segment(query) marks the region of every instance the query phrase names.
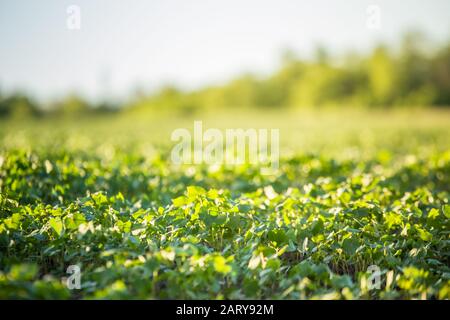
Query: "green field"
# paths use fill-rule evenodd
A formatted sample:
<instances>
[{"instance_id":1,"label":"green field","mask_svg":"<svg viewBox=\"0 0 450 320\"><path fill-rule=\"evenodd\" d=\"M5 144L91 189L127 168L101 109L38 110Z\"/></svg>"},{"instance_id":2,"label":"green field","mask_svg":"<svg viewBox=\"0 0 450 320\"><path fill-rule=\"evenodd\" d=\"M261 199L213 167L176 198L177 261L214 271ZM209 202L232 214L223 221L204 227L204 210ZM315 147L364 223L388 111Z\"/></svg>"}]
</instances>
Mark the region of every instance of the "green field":
<instances>
[{"instance_id":1,"label":"green field","mask_svg":"<svg viewBox=\"0 0 450 320\"><path fill-rule=\"evenodd\" d=\"M450 299L450 111L442 109L342 110L335 109L303 112L267 110L236 109L191 115L130 114L74 119L57 119L3 120L0 124L0 298L32 298L209 299ZM209 167L205 165L174 166L170 160L170 133L177 128L191 129L196 118L210 128L279 128L281 141L280 168L265 176L257 165ZM70 265L79 265L81 272L81 289L67 289L65 278L71 275L65 272ZM371 287L371 273L367 271L372 264L381 270L379 289Z\"/></svg>"}]
</instances>

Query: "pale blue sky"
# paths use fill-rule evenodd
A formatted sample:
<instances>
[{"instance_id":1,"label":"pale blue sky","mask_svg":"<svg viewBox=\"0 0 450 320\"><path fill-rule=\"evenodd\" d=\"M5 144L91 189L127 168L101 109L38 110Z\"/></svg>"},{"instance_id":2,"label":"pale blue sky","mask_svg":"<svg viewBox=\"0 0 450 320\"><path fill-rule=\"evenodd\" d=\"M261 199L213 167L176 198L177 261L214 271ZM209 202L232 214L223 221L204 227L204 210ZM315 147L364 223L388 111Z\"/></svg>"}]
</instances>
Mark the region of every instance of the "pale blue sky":
<instances>
[{"instance_id":1,"label":"pale blue sky","mask_svg":"<svg viewBox=\"0 0 450 320\"><path fill-rule=\"evenodd\" d=\"M320 43L338 52L348 49L365 50L381 39L392 43L406 30L413 28L422 30L435 41L450 40L450 0L392 0L380 1L350 0L317 0L313 1L287 0L230 0L222 1L200 0L129 1L95 0L50 1L0 0L0 91L23 89L39 98L54 98L73 90L94 99L105 93L120 97L126 95L137 85L146 88L156 88L165 83L174 83L186 88L192 88L211 83L219 83L245 71L268 73L276 68L281 49L289 47L304 55L310 54L315 46ZM366 7L372 4L379 5L382 13L381 30L366 29ZM71 31L66 28L67 8L71 3L81 7L81 30Z\"/></svg>"}]
</instances>

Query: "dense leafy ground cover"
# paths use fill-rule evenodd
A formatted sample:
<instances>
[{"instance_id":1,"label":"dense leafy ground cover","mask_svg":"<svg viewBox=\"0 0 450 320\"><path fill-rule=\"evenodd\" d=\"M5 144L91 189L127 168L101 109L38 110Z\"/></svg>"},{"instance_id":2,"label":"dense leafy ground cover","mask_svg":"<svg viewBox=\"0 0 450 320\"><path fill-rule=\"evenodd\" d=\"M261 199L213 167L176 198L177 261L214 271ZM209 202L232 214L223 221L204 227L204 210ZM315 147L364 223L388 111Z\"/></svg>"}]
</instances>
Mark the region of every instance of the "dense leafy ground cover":
<instances>
[{"instance_id":1,"label":"dense leafy ground cover","mask_svg":"<svg viewBox=\"0 0 450 320\"><path fill-rule=\"evenodd\" d=\"M291 152L282 154L280 168L269 175L262 175L258 167L248 165L231 167L184 166L179 168L171 164L166 147L156 147L136 122L116 130L118 124L104 124L103 134L87 134L102 127L102 123L86 124L71 130L47 124L29 124L20 128L6 123L1 130L0 169L0 298L235 298L266 298L285 299L324 298L333 299L450 298L450 208L449 199L450 173L449 114L443 113L430 120L426 116L417 117L415 122L389 117L374 124L373 116L357 119L358 126L341 128L324 121L318 126L308 127L307 137L322 137L313 143L318 148L294 149L292 136L306 137L290 127L284 144ZM68 265L78 265L81 269L81 290L68 290L64 280ZM381 271L381 287L370 290L367 267L377 265ZM394 121L386 127L378 124ZM129 133L125 143L123 131ZM336 131L328 135L331 126Z\"/></svg>"}]
</instances>

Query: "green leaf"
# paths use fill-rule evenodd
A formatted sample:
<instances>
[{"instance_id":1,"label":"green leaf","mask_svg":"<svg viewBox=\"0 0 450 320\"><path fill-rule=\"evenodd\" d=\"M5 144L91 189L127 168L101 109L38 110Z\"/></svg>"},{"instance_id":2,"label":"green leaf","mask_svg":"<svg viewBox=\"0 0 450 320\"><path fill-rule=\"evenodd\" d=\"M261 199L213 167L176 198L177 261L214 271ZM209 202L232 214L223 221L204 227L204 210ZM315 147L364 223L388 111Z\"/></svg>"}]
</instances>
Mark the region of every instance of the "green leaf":
<instances>
[{"instance_id":1,"label":"green leaf","mask_svg":"<svg viewBox=\"0 0 450 320\"><path fill-rule=\"evenodd\" d=\"M57 218L53 218L49 219L49 224L54 231L55 231L60 237L63 231L63 223L59 217Z\"/></svg>"}]
</instances>

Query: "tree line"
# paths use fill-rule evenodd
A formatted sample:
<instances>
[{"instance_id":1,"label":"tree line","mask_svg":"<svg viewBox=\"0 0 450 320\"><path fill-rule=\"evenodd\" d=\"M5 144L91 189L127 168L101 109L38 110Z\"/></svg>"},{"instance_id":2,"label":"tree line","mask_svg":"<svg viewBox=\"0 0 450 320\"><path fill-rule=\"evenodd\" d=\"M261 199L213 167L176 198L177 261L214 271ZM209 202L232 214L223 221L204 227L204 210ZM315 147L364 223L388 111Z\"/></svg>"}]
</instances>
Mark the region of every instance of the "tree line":
<instances>
[{"instance_id":1,"label":"tree line","mask_svg":"<svg viewBox=\"0 0 450 320\"><path fill-rule=\"evenodd\" d=\"M307 59L299 57L295 52L287 51L283 54L281 66L278 70L269 76L263 77L253 74L244 74L223 85L209 86L194 91L184 91L174 86L166 86L151 94L140 95L131 99L121 107L114 106L110 104L93 104L79 96L71 95L59 101L45 105L39 104L25 94L17 93L6 95L0 94L0 117L29 116L70 116L76 114L98 114L126 112L133 110L143 111L150 110L175 110L189 112L211 108L255 107L262 108L319 108L325 106L340 106L387 108L402 106L450 106L450 42L430 50L426 40L419 32L405 34L395 47L380 44L366 54L350 53L339 56L332 56L323 48L318 48L313 58Z\"/></svg>"}]
</instances>

